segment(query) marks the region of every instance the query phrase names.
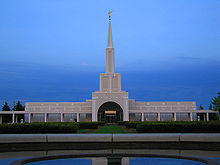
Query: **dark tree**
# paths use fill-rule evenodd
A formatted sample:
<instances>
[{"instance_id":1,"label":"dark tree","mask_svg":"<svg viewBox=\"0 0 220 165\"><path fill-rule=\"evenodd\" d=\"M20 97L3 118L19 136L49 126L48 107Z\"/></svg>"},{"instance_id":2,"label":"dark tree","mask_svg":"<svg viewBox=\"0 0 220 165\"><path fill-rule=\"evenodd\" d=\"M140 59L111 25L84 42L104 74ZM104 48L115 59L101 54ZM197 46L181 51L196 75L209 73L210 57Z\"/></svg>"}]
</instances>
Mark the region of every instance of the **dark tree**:
<instances>
[{"instance_id":1,"label":"dark tree","mask_svg":"<svg viewBox=\"0 0 220 165\"><path fill-rule=\"evenodd\" d=\"M9 107L7 102L6 101L3 107L2 106L2 111L10 111L10 107Z\"/></svg>"},{"instance_id":2,"label":"dark tree","mask_svg":"<svg viewBox=\"0 0 220 165\"><path fill-rule=\"evenodd\" d=\"M201 104L200 106L200 110L203 110L204 108Z\"/></svg>"},{"instance_id":3,"label":"dark tree","mask_svg":"<svg viewBox=\"0 0 220 165\"><path fill-rule=\"evenodd\" d=\"M209 106L209 110L212 110L213 108L211 103Z\"/></svg>"},{"instance_id":4,"label":"dark tree","mask_svg":"<svg viewBox=\"0 0 220 165\"><path fill-rule=\"evenodd\" d=\"M25 107L20 103L22 102L18 101L15 106L14 106L12 110L15 111L24 111L25 109ZM17 117L18 122L22 122L21 121L22 118L24 122L24 114L18 114Z\"/></svg>"},{"instance_id":5,"label":"dark tree","mask_svg":"<svg viewBox=\"0 0 220 165\"><path fill-rule=\"evenodd\" d=\"M220 92L216 93L219 95L217 96L216 96L212 99L211 103L212 101L213 106L213 110L220 112Z\"/></svg>"},{"instance_id":6,"label":"dark tree","mask_svg":"<svg viewBox=\"0 0 220 165\"><path fill-rule=\"evenodd\" d=\"M14 106L12 110L15 111L24 111L24 106L19 102L21 101L18 101L15 106Z\"/></svg>"},{"instance_id":7,"label":"dark tree","mask_svg":"<svg viewBox=\"0 0 220 165\"><path fill-rule=\"evenodd\" d=\"M2 115L2 122L4 123L8 123L12 122L12 115L10 114L6 114ZM6 101L3 107L2 106L2 111L10 111L10 107L9 107L7 102Z\"/></svg>"}]
</instances>

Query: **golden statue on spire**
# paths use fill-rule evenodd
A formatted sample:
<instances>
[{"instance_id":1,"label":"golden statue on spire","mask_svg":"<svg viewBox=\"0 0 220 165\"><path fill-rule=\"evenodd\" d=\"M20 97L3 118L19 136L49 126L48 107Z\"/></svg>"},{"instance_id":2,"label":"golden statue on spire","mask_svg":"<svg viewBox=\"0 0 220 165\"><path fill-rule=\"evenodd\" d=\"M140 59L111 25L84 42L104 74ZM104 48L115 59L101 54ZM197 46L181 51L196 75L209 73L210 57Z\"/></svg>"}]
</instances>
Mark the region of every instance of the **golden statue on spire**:
<instances>
[{"instance_id":1,"label":"golden statue on spire","mask_svg":"<svg viewBox=\"0 0 220 165\"><path fill-rule=\"evenodd\" d=\"M111 15L112 11L109 10L108 14L109 12L109 21L111 21Z\"/></svg>"}]
</instances>

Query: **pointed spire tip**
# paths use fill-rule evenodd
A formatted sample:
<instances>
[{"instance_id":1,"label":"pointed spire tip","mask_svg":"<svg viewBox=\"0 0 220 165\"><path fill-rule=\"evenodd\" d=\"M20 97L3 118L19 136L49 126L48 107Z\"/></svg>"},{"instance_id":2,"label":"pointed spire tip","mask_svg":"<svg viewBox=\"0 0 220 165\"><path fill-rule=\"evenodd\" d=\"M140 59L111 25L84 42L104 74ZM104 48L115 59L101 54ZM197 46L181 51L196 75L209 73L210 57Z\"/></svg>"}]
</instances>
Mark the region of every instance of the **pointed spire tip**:
<instances>
[{"instance_id":1,"label":"pointed spire tip","mask_svg":"<svg viewBox=\"0 0 220 165\"><path fill-rule=\"evenodd\" d=\"M112 36L111 27L111 13L112 13L109 9L109 26L108 37L108 41L107 48L113 48Z\"/></svg>"}]
</instances>

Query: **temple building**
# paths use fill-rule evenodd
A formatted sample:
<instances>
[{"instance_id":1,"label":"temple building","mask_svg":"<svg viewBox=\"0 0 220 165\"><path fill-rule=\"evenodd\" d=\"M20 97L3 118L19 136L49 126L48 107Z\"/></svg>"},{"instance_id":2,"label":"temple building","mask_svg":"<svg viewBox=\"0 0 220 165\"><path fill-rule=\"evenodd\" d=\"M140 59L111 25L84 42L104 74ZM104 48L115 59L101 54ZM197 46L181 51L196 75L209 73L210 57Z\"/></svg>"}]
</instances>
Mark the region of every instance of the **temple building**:
<instances>
[{"instance_id":1,"label":"temple building","mask_svg":"<svg viewBox=\"0 0 220 165\"><path fill-rule=\"evenodd\" d=\"M196 101L182 102L183 101L175 102L138 102L134 100L129 98L128 92L121 90L121 73L115 73L115 63L113 42L112 38L111 21L111 11L109 14L109 24L107 45L106 52L106 73L100 73L99 91L92 92L92 99L84 102L27 102L25 105L25 111L21 112L12 112L12 122L16 122L16 114L25 114L25 122L54 122L61 121L59 122L90 121L104 121L112 123L119 121L158 121L171 120L175 121L180 120L184 120L189 121L198 120L198 114L202 115L203 120L209 120L209 113L215 113L214 111L208 110L196 110ZM4 113L6 114L8 112L1 112L0 115Z\"/></svg>"}]
</instances>

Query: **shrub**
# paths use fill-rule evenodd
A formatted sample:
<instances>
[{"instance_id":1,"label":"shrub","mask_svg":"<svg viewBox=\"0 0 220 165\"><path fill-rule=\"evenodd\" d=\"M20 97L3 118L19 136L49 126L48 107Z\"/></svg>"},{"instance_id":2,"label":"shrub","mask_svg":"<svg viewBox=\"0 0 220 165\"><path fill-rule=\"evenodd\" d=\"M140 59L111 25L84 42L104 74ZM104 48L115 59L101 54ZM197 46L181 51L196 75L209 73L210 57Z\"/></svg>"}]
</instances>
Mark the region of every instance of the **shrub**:
<instances>
[{"instance_id":1,"label":"shrub","mask_svg":"<svg viewBox=\"0 0 220 165\"><path fill-rule=\"evenodd\" d=\"M105 122L104 121L100 121L96 123L99 125L97 126L104 126L105 124Z\"/></svg>"},{"instance_id":2,"label":"shrub","mask_svg":"<svg viewBox=\"0 0 220 165\"><path fill-rule=\"evenodd\" d=\"M126 129L127 128L136 128L138 126L136 125L142 122L138 121L131 121L129 122L125 122Z\"/></svg>"},{"instance_id":3,"label":"shrub","mask_svg":"<svg viewBox=\"0 0 220 165\"><path fill-rule=\"evenodd\" d=\"M79 127L78 128L78 124L70 123L27 123L19 124L21 123L17 123L13 124L1 124L0 127L0 134L16 134L33 133L76 133Z\"/></svg>"},{"instance_id":4,"label":"shrub","mask_svg":"<svg viewBox=\"0 0 220 165\"><path fill-rule=\"evenodd\" d=\"M209 119L212 120L219 120L219 114L215 113L210 113L209 115Z\"/></svg>"},{"instance_id":5,"label":"shrub","mask_svg":"<svg viewBox=\"0 0 220 165\"><path fill-rule=\"evenodd\" d=\"M212 121L208 122L204 121L195 121L191 122L187 121L178 121L174 122L143 122L138 124L136 130L139 133L220 133L220 122L218 121Z\"/></svg>"},{"instance_id":6,"label":"shrub","mask_svg":"<svg viewBox=\"0 0 220 165\"><path fill-rule=\"evenodd\" d=\"M120 125L124 125L129 121L117 121L117 124Z\"/></svg>"}]
</instances>

